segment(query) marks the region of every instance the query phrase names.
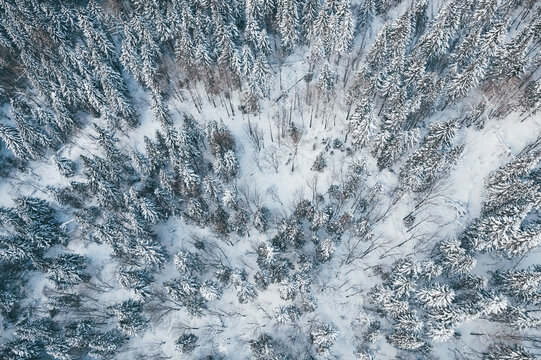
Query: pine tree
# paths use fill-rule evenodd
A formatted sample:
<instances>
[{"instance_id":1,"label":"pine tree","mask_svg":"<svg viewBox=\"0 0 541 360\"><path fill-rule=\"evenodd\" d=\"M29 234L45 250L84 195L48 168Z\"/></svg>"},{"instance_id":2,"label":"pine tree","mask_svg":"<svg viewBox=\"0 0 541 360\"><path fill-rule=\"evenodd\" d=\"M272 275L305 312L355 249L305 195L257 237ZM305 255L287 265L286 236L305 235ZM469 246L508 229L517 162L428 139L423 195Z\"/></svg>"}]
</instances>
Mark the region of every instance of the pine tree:
<instances>
[{"instance_id":1,"label":"pine tree","mask_svg":"<svg viewBox=\"0 0 541 360\"><path fill-rule=\"evenodd\" d=\"M498 21L489 29L481 36L481 43L479 44L480 50L480 56L493 56L497 48L501 47L507 33L508 23L507 19L503 19Z\"/></svg>"},{"instance_id":2,"label":"pine tree","mask_svg":"<svg viewBox=\"0 0 541 360\"><path fill-rule=\"evenodd\" d=\"M14 340L12 341L8 341L4 343L0 346L0 354L3 359L10 360L32 359L38 357L42 350L38 343L26 340Z\"/></svg>"},{"instance_id":3,"label":"pine tree","mask_svg":"<svg viewBox=\"0 0 541 360\"><path fill-rule=\"evenodd\" d=\"M455 297L454 291L447 286L436 283L433 287L422 289L417 291L416 296L418 300L425 306L431 308L437 308L449 307L452 303Z\"/></svg>"},{"instance_id":4,"label":"pine tree","mask_svg":"<svg viewBox=\"0 0 541 360\"><path fill-rule=\"evenodd\" d=\"M374 142L373 155L377 157L378 161L378 167L382 169L390 166L397 161L402 154L407 150L412 148L417 142L419 137L419 132L417 128L409 131L403 131L393 134L387 131L384 131L377 136Z\"/></svg>"},{"instance_id":5,"label":"pine tree","mask_svg":"<svg viewBox=\"0 0 541 360\"><path fill-rule=\"evenodd\" d=\"M141 303L130 299L115 306L111 309L117 318L118 322L118 326L120 330L130 336L136 336L140 335L149 327L148 320L142 314L142 305Z\"/></svg>"},{"instance_id":6,"label":"pine tree","mask_svg":"<svg viewBox=\"0 0 541 360\"><path fill-rule=\"evenodd\" d=\"M335 48L339 55L343 55L349 52L353 44L354 36L354 32L355 26L351 9L351 5L350 0L345 0L340 2L338 10L336 16L337 17L336 24L338 27L336 38Z\"/></svg>"},{"instance_id":7,"label":"pine tree","mask_svg":"<svg viewBox=\"0 0 541 360\"><path fill-rule=\"evenodd\" d=\"M335 249L335 244L331 239L327 238L326 238L319 243L316 250L316 254L317 258L320 262L324 262L329 261L332 257L334 253Z\"/></svg>"},{"instance_id":8,"label":"pine tree","mask_svg":"<svg viewBox=\"0 0 541 360\"><path fill-rule=\"evenodd\" d=\"M408 311L403 313L402 313L395 317L396 323L394 324L395 328L402 330L407 331L414 333L418 333L423 327L423 322L419 320L419 319L414 311Z\"/></svg>"},{"instance_id":9,"label":"pine tree","mask_svg":"<svg viewBox=\"0 0 541 360\"><path fill-rule=\"evenodd\" d=\"M427 329L427 336L435 342L445 342L451 339L455 334L454 328L450 328L437 323L429 323Z\"/></svg>"},{"instance_id":10,"label":"pine tree","mask_svg":"<svg viewBox=\"0 0 541 360\"><path fill-rule=\"evenodd\" d=\"M302 7L301 25L302 33L305 42L309 42L313 35L312 32L313 26L318 14L319 2L318 0L306 0Z\"/></svg>"},{"instance_id":11,"label":"pine tree","mask_svg":"<svg viewBox=\"0 0 541 360\"><path fill-rule=\"evenodd\" d=\"M323 150L316 158L313 164L312 165L311 170L319 172L322 172L325 167L327 166L324 155L324 154Z\"/></svg>"},{"instance_id":12,"label":"pine tree","mask_svg":"<svg viewBox=\"0 0 541 360\"><path fill-rule=\"evenodd\" d=\"M330 349L333 345L338 335L336 329L331 325L327 324L319 325L310 331L310 342L315 349L317 353L323 355L327 355Z\"/></svg>"},{"instance_id":13,"label":"pine tree","mask_svg":"<svg viewBox=\"0 0 541 360\"><path fill-rule=\"evenodd\" d=\"M371 72L375 72L382 68L387 62L389 58L388 55L389 49L388 38L390 30L388 24L384 24L383 26L377 35L372 46L366 55L367 69Z\"/></svg>"},{"instance_id":14,"label":"pine tree","mask_svg":"<svg viewBox=\"0 0 541 360\"><path fill-rule=\"evenodd\" d=\"M25 238L31 243L35 250L42 250L47 249L54 245L64 243L66 236L59 223L56 218L57 216L56 212L46 201L33 197L21 197L14 200L17 206L15 211L17 215L18 219L14 226L16 233Z\"/></svg>"},{"instance_id":15,"label":"pine tree","mask_svg":"<svg viewBox=\"0 0 541 360\"><path fill-rule=\"evenodd\" d=\"M215 33L217 48L218 56L217 60L220 65L225 69L230 68L233 63L235 46L233 39L232 28L226 24L220 15L213 13L213 20L216 25Z\"/></svg>"},{"instance_id":16,"label":"pine tree","mask_svg":"<svg viewBox=\"0 0 541 360\"><path fill-rule=\"evenodd\" d=\"M99 359L106 359L113 358L120 350L127 340L127 337L115 329L106 332L100 335L93 339L89 343L89 349L88 355L94 358Z\"/></svg>"},{"instance_id":17,"label":"pine tree","mask_svg":"<svg viewBox=\"0 0 541 360\"><path fill-rule=\"evenodd\" d=\"M138 123L134 110L127 95L127 89L120 74L117 72L110 66L100 59L99 62L98 74L105 97L109 103L110 109L125 120L128 126L135 127Z\"/></svg>"},{"instance_id":18,"label":"pine tree","mask_svg":"<svg viewBox=\"0 0 541 360\"><path fill-rule=\"evenodd\" d=\"M49 279L54 282L55 286L60 289L64 289L82 282L89 279L89 275L85 272L86 266L86 258L77 254L63 253L54 258L46 260L45 266Z\"/></svg>"},{"instance_id":19,"label":"pine tree","mask_svg":"<svg viewBox=\"0 0 541 360\"><path fill-rule=\"evenodd\" d=\"M231 275L231 282L234 286L236 290L239 303L243 304L253 300L257 298L258 293L254 286L246 280L246 272L240 269L236 269Z\"/></svg>"},{"instance_id":20,"label":"pine tree","mask_svg":"<svg viewBox=\"0 0 541 360\"><path fill-rule=\"evenodd\" d=\"M225 209L235 209L237 206L237 202L235 193L230 189L225 189L222 199L222 203Z\"/></svg>"},{"instance_id":21,"label":"pine tree","mask_svg":"<svg viewBox=\"0 0 541 360\"><path fill-rule=\"evenodd\" d=\"M138 269L122 268L117 272L116 277L120 285L125 288L130 290L134 295L136 300L146 300L151 296L152 292L150 286L153 281L153 276L148 270L144 269Z\"/></svg>"},{"instance_id":22,"label":"pine tree","mask_svg":"<svg viewBox=\"0 0 541 360\"><path fill-rule=\"evenodd\" d=\"M313 61L317 61L319 58L324 57L328 58L331 54L331 51L333 46L334 36L336 29L333 28L334 22L334 15L336 11L337 5L335 0L325 0L315 20L311 34L311 57Z\"/></svg>"},{"instance_id":23,"label":"pine tree","mask_svg":"<svg viewBox=\"0 0 541 360\"><path fill-rule=\"evenodd\" d=\"M194 351L198 345L198 337L192 333L186 333L188 334L184 334L180 337L179 337L175 343L175 349L181 353L185 353L188 354Z\"/></svg>"},{"instance_id":24,"label":"pine tree","mask_svg":"<svg viewBox=\"0 0 541 360\"><path fill-rule=\"evenodd\" d=\"M33 157L33 153L27 150L19 133L19 131L15 128L4 124L0 124L0 137L5 144L8 149L11 150L15 157L22 159L27 159Z\"/></svg>"},{"instance_id":25,"label":"pine tree","mask_svg":"<svg viewBox=\"0 0 541 360\"><path fill-rule=\"evenodd\" d=\"M156 121L161 124L165 127L171 125L169 111L160 90L153 87L150 92L150 104L152 111L153 116Z\"/></svg>"},{"instance_id":26,"label":"pine tree","mask_svg":"<svg viewBox=\"0 0 541 360\"><path fill-rule=\"evenodd\" d=\"M33 249L23 237L17 236L0 236L0 257L4 262L8 264L10 263L15 264L32 260L34 258L33 253Z\"/></svg>"},{"instance_id":27,"label":"pine tree","mask_svg":"<svg viewBox=\"0 0 541 360\"><path fill-rule=\"evenodd\" d=\"M376 8L376 4L374 0L364 0L362 4L357 7L356 15L357 19L357 29L359 30L368 28L371 24L375 15Z\"/></svg>"},{"instance_id":28,"label":"pine tree","mask_svg":"<svg viewBox=\"0 0 541 360\"><path fill-rule=\"evenodd\" d=\"M125 163L127 163L127 156L120 151L115 144L119 142L118 138L115 137L113 132L102 128L95 124L93 124L93 127L98 136L91 136L91 138L97 142L103 149L107 158L109 161L107 165L125 169L129 171L129 167L126 167Z\"/></svg>"},{"instance_id":29,"label":"pine tree","mask_svg":"<svg viewBox=\"0 0 541 360\"><path fill-rule=\"evenodd\" d=\"M532 111L533 114L540 108L541 100L541 81L530 81L526 87L523 97L523 101L522 103L524 107L528 110Z\"/></svg>"},{"instance_id":30,"label":"pine tree","mask_svg":"<svg viewBox=\"0 0 541 360\"><path fill-rule=\"evenodd\" d=\"M332 92L334 88L335 82L335 78L333 74L330 69L329 63L327 61L323 67L318 77L318 80L317 85L321 92L322 91L328 98Z\"/></svg>"},{"instance_id":31,"label":"pine tree","mask_svg":"<svg viewBox=\"0 0 541 360\"><path fill-rule=\"evenodd\" d=\"M276 343L274 339L270 335L266 334L262 334L256 339L250 340L250 349L254 358L257 360L262 360L276 358L277 354L276 353Z\"/></svg>"},{"instance_id":32,"label":"pine tree","mask_svg":"<svg viewBox=\"0 0 541 360\"><path fill-rule=\"evenodd\" d=\"M523 331L529 329L539 329L541 325L541 319L534 316L523 307L517 307L504 303L499 309L499 311L492 313L490 319L493 321L505 324L514 329L521 330Z\"/></svg>"},{"instance_id":33,"label":"pine tree","mask_svg":"<svg viewBox=\"0 0 541 360\"><path fill-rule=\"evenodd\" d=\"M467 248L477 251L487 251L496 250L510 257L523 254L540 243L539 229L527 223L523 225L523 221L534 205L538 200L538 185L525 177L539 160L540 153L535 151L526 151L515 160L505 165L490 175L487 182L488 192L481 218L477 219L466 231L463 242Z\"/></svg>"},{"instance_id":34,"label":"pine tree","mask_svg":"<svg viewBox=\"0 0 541 360\"><path fill-rule=\"evenodd\" d=\"M529 352L521 346L515 345L497 344L489 348L487 353L485 354L484 359L489 360L531 360L535 359L535 355Z\"/></svg>"},{"instance_id":35,"label":"pine tree","mask_svg":"<svg viewBox=\"0 0 541 360\"><path fill-rule=\"evenodd\" d=\"M156 241L152 239L146 238L141 238L133 241L130 245L131 249L130 249L132 257L142 262L142 264L151 268L161 268L167 259L167 253L163 246Z\"/></svg>"},{"instance_id":36,"label":"pine tree","mask_svg":"<svg viewBox=\"0 0 541 360\"><path fill-rule=\"evenodd\" d=\"M443 176L456 161L462 152L463 146L452 147L452 141L459 128L458 120L454 119L444 122L432 124L428 132L419 149L410 156L401 170L400 177L403 184L414 191L420 192L428 189L439 179Z\"/></svg>"},{"instance_id":37,"label":"pine tree","mask_svg":"<svg viewBox=\"0 0 541 360\"><path fill-rule=\"evenodd\" d=\"M181 278L169 281L164 284L166 291L172 299L181 303L191 315L198 316L202 315L207 306L205 298L202 295L200 290L201 286L198 279L192 276L183 276Z\"/></svg>"},{"instance_id":38,"label":"pine tree","mask_svg":"<svg viewBox=\"0 0 541 360\"><path fill-rule=\"evenodd\" d=\"M503 272L498 270L493 276L493 280L496 286L500 287L502 292L527 303L538 303L541 299L541 274L538 268L531 269L513 270Z\"/></svg>"},{"instance_id":39,"label":"pine tree","mask_svg":"<svg viewBox=\"0 0 541 360\"><path fill-rule=\"evenodd\" d=\"M277 11L278 29L280 33L282 46L285 50L290 50L299 42L299 31L298 8L297 0L277 0Z\"/></svg>"},{"instance_id":40,"label":"pine tree","mask_svg":"<svg viewBox=\"0 0 541 360\"><path fill-rule=\"evenodd\" d=\"M202 261L200 259L198 254L188 251L181 251L176 254L173 260L176 267L178 271L182 274L190 274L199 273L202 271L203 265Z\"/></svg>"},{"instance_id":41,"label":"pine tree","mask_svg":"<svg viewBox=\"0 0 541 360\"><path fill-rule=\"evenodd\" d=\"M459 4L449 3L437 15L429 31L424 34L420 39L419 42L414 51L419 56L426 57L429 62L437 59L446 54L449 49L451 40L455 35L458 29L460 12Z\"/></svg>"},{"instance_id":42,"label":"pine tree","mask_svg":"<svg viewBox=\"0 0 541 360\"><path fill-rule=\"evenodd\" d=\"M528 59L526 55L528 49L531 43L532 38L532 34L528 26L524 30L511 39L511 41L495 51L494 58L492 65L492 76L496 79L501 79L507 77L519 77L525 72L528 63Z\"/></svg>"},{"instance_id":43,"label":"pine tree","mask_svg":"<svg viewBox=\"0 0 541 360\"><path fill-rule=\"evenodd\" d=\"M179 25L179 29L177 32L177 36L174 49L176 61L187 66L191 64L196 56L196 47L189 28L189 23L194 21L185 4L183 4L182 14L181 17L182 19Z\"/></svg>"},{"instance_id":44,"label":"pine tree","mask_svg":"<svg viewBox=\"0 0 541 360\"><path fill-rule=\"evenodd\" d=\"M362 148L366 145L372 134L375 128L371 102L367 97L363 97L359 102L349 120L349 129L351 133L353 146L357 148Z\"/></svg>"},{"instance_id":45,"label":"pine tree","mask_svg":"<svg viewBox=\"0 0 541 360\"><path fill-rule=\"evenodd\" d=\"M476 259L470 255L466 254L466 250L461 245L459 241L455 240L446 240L441 242L438 246L442 267L452 275L456 274L461 275L466 274L472 270L476 263Z\"/></svg>"},{"instance_id":46,"label":"pine tree","mask_svg":"<svg viewBox=\"0 0 541 360\"><path fill-rule=\"evenodd\" d=\"M242 47L241 60L241 68L242 74L246 77L248 77L251 72L254 62L254 57L252 51L249 46L245 45Z\"/></svg>"},{"instance_id":47,"label":"pine tree","mask_svg":"<svg viewBox=\"0 0 541 360\"><path fill-rule=\"evenodd\" d=\"M214 167L215 173L222 178L227 181L231 180L231 179L235 178L239 170L239 166L237 158L235 154L232 150L227 150L224 154L219 156L215 158Z\"/></svg>"},{"instance_id":48,"label":"pine tree","mask_svg":"<svg viewBox=\"0 0 541 360\"><path fill-rule=\"evenodd\" d=\"M475 88L485 76L485 59L482 58L468 66L464 71L458 74L451 79L448 86L447 93L449 97L449 101L452 102L467 95L471 89Z\"/></svg>"},{"instance_id":49,"label":"pine tree","mask_svg":"<svg viewBox=\"0 0 541 360\"><path fill-rule=\"evenodd\" d=\"M258 208L256 212L255 211L253 223L255 228L262 233L264 233L268 230L269 226L269 224L270 210L263 206Z\"/></svg>"},{"instance_id":50,"label":"pine tree","mask_svg":"<svg viewBox=\"0 0 541 360\"><path fill-rule=\"evenodd\" d=\"M206 280L202 285L200 288L200 293L202 297L205 301L214 301L220 299L222 296L223 291L217 283L211 280Z\"/></svg>"},{"instance_id":51,"label":"pine tree","mask_svg":"<svg viewBox=\"0 0 541 360\"><path fill-rule=\"evenodd\" d=\"M264 54L259 54L256 59L252 72L250 79L250 86L254 88L255 92L253 93L259 98L267 96L269 92L269 85L271 78L271 70L267 58Z\"/></svg>"},{"instance_id":52,"label":"pine tree","mask_svg":"<svg viewBox=\"0 0 541 360\"><path fill-rule=\"evenodd\" d=\"M55 155L52 158L54 164L61 174L66 177L71 177L75 175L76 167L76 163L71 160L61 157Z\"/></svg>"},{"instance_id":53,"label":"pine tree","mask_svg":"<svg viewBox=\"0 0 541 360\"><path fill-rule=\"evenodd\" d=\"M401 349L410 350L414 350L419 348L425 344L419 337L419 336L413 333L399 330L394 332L387 337L390 343L397 347Z\"/></svg>"}]
</instances>

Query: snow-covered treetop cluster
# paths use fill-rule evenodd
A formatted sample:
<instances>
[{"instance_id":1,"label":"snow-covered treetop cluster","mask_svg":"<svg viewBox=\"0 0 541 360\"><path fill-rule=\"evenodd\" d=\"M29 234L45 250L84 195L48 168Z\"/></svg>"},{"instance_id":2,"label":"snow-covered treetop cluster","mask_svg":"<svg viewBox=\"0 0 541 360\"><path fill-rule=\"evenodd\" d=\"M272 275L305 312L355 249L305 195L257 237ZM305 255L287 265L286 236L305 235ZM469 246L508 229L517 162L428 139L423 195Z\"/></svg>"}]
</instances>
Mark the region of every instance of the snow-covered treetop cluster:
<instances>
[{"instance_id":1,"label":"snow-covered treetop cluster","mask_svg":"<svg viewBox=\"0 0 541 360\"><path fill-rule=\"evenodd\" d=\"M533 359L541 357L541 5L535 0L99 0L66 1L0 0L0 351L0 359L261 359Z\"/></svg>"}]
</instances>

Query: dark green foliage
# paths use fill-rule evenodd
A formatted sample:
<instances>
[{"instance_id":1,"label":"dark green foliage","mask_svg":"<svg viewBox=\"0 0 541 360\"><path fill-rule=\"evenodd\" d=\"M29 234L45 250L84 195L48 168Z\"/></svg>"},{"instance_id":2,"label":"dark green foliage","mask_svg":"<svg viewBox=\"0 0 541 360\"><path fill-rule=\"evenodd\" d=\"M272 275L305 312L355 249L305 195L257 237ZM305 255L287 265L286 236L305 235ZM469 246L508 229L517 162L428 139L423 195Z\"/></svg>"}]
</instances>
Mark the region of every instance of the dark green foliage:
<instances>
[{"instance_id":1,"label":"dark green foliage","mask_svg":"<svg viewBox=\"0 0 541 360\"><path fill-rule=\"evenodd\" d=\"M190 314L201 316L206 308L207 307L206 300L201 295L200 291L201 285L198 278L194 276L183 276L183 277L164 283L165 289L172 299L181 303Z\"/></svg>"},{"instance_id":2,"label":"dark green foliage","mask_svg":"<svg viewBox=\"0 0 541 360\"><path fill-rule=\"evenodd\" d=\"M491 346L486 354L485 353L484 359L491 360L531 360L536 359L534 355L526 350L521 346L517 345L513 345L497 344L498 345Z\"/></svg>"},{"instance_id":3,"label":"dark green foliage","mask_svg":"<svg viewBox=\"0 0 541 360\"><path fill-rule=\"evenodd\" d=\"M326 324L322 324L315 327L310 331L310 342L315 349L318 354L324 355L328 354L330 349L333 345L338 335L336 329L331 325Z\"/></svg>"},{"instance_id":4,"label":"dark green foliage","mask_svg":"<svg viewBox=\"0 0 541 360\"><path fill-rule=\"evenodd\" d=\"M179 337L175 343L175 349L181 353L185 353L187 354L193 352L198 345L198 337L191 333L190 333L182 335L180 338Z\"/></svg>"},{"instance_id":5,"label":"dark green foliage","mask_svg":"<svg viewBox=\"0 0 541 360\"><path fill-rule=\"evenodd\" d=\"M148 320L143 314L143 309L141 303L130 299L119 304L111 308L118 321L118 328L123 332L129 336L135 336L142 335L147 328L149 327Z\"/></svg>"},{"instance_id":6,"label":"dark green foliage","mask_svg":"<svg viewBox=\"0 0 541 360\"><path fill-rule=\"evenodd\" d=\"M144 300L148 298L152 295L152 291L150 286L153 281L153 277L152 273L145 269L120 269L117 274L117 279L121 286L125 288L130 289L136 297Z\"/></svg>"},{"instance_id":7,"label":"dark green foliage","mask_svg":"<svg viewBox=\"0 0 541 360\"><path fill-rule=\"evenodd\" d=\"M5 229L9 229L9 235L1 237L1 246L3 257L8 261L26 261L34 258L34 254L40 253L54 245L64 243L66 236L57 219L57 213L46 201L33 197L20 197L15 200L17 207L10 209L3 209L0 220Z\"/></svg>"},{"instance_id":8,"label":"dark green foliage","mask_svg":"<svg viewBox=\"0 0 541 360\"><path fill-rule=\"evenodd\" d=\"M90 278L89 277L85 270L86 266L86 258L77 254L63 253L52 259L46 259L44 265L49 278L55 285L58 289L67 288L80 283Z\"/></svg>"},{"instance_id":9,"label":"dark green foliage","mask_svg":"<svg viewBox=\"0 0 541 360\"><path fill-rule=\"evenodd\" d=\"M267 231L269 227L270 213L269 209L265 207L259 207L254 215L254 218L253 223L255 228L262 233L266 232Z\"/></svg>"},{"instance_id":10,"label":"dark green foliage","mask_svg":"<svg viewBox=\"0 0 541 360\"><path fill-rule=\"evenodd\" d=\"M89 343L89 356L93 358L102 360L114 358L121 348L125 343L127 339L126 336L117 330L111 330L94 337Z\"/></svg>"},{"instance_id":11,"label":"dark green foliage","mask_svg":"<svg viewBox=\"0 0 541 360\"><path fill-rule=\"evenodd\" d=\"M327 166L324 156L323 152L322 151L316 158L311 168L311 170L319 172L322 172L325 167Z\"/></svg>"},{"instance_id":12,"label":"dark green foliage","mask_svg":"<svg viewBox=\"0 0 541 360\"><path fill-rule=\"evenodd\" d=\"M264 333L257 338L250 341L250 348L253 358L257 360L278 359L285 360L290 358L288 356L280 350L277 341L268 334Z\"/></svg>"}]
</instances>

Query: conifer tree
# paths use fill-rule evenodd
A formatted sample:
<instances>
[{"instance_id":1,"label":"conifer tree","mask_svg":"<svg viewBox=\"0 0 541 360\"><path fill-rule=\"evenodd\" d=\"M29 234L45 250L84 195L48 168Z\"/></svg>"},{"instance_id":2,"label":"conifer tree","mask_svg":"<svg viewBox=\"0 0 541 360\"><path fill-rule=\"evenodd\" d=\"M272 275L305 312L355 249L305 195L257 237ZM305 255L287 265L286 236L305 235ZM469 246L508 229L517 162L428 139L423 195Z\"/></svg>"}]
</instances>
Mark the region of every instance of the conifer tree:
<instances>
[{"instance_id":1,"label":"conifer tree","mask_svg":"<svg viewBox=\"0 0 541 360\"><path fill-rule=\"evenodd\" d=\"M148 321L142 314L142 304L136 301L130 299L119 304L115 306L110 310L114 313L118 320L118 326L120 330L130 336L136 336L142 334L148 327Z\"/></svg>"},{"instance_id":2,"label":"conifer tree","mask_svg":"<svg viewBox=\"0 0 541 360\"><path fill-rule=\"evenodd\" d=\"M85 257L76 254L64 253L52 259L46 261L45 266L46 270L49 275L49 279L54 282L55 286L61 289L76 285L89 278L88 274L85 271L86 265L86 261Z\"/></svg>"},{"instance_id":3,"label":"conifer tree","mask_svg":"<svg viewBox=\"0 0 541 360\"><path fill-rule=\"evenodd\" d=\"M310 343L314 346L317 353L323 355L327 355L334 342L338 335L336 329L331 325L323 324L316 327L310 331Z\"/></svg>"},{"instance_id":4,"label":"conifer tree","mask_svg":"<svg viewBox=\"0 0 541 360\"><path fill-rule=\"evenodd\" d=\"M368 98L364 97L359 102L349 120L349 129L351 133L353 145L358 148L362 148L366 145L372 134L375 127L372 111L372 106L371 102Z\"/></svg>"},{"instance_id":5,"label":"conifer tree","mask_svg":"<svg viewBox=\"0 0 541 360\"><path fill-rule=\"evenodd\" d=\"M529 352L521 346L517 345L512 345L499 344L489 347L488 351L484 357L484 359L489 360L531 360L535 359L535 355Z\"/></svg>"},{"instance_id":6,"label":"conifer tree","mask_svg":"<svg viewBox=\"0 0 541 360\"><path fill-rule=\"evenodd\" d=\"M194 351L198 345L198 337L195 335L191 333L186 333L188 334L184 334L178 339L177 340L175 344L175 349L181 353L186 353L186 354L190 353Z\"/></svg>"},{"instance_id":7,"label":"conifer tree","mask_svg":"<svg viewBox=\"0 0 541 360\"><path fill-rule=\"evenodd\" d=\"M19 133L16 128L4 124L0 124L0 136L2 140L5 144L8 149L11 150L15 157L22 159L26 159L32 156L30 152L26 149L22 139Z\"/></svg>"},{"instance_id":8,"label":"conifer tree","mask_svg":"<svg viewBox=\"0 0 541 360\"><path fill-rule=\"evenodd\" d=\"M267 96L269 92L269 85L271 78L271 70L267 58L264 54L259 54L256 59L253 68L251 76L249 80L249 89L254 89L253 93L259 98Z\"/></svg>"},{"instance_id":9,"label":"conifer tree","mask_svg":"<svg viewBox=\"0 0 541 360\"><path fill-rule=\"evenodd\" d=\"M282 46L286 51L291 49L299 42L299 30L298 7L297 0L277 0L277 11L278 27L281 37Z\"/></svg>"},{"instance_id":10,"label":"conifer tree","mask_svg":"<svg viewBox=\"0 0 541 360\"><path fill-rule=\"evenodd\" d=\"M359 30L368 28L371 24L375 15L376 8L376 4L374 0L364 0L361 5L357 7L356 15L357 21L356 25Z\"/></svg>"},{"instance_id":11,"label":"conifer tree","mask_svg":"<svg viewBox=\"0 0 541 360\"><path fill-rule=\"evenodd\" d=\"M354 32L355 26L351 9L351 5L349 0L345 0L340 3L336 16L336 25L338 28L336 37L336 41L335 48L338 54L343 55L349 52L353 44L354 36Z\"/></svg>"},{"instance_id":12,"label":"conifer tree","mask_svg":"<svg viewBox=\"0 0 541 360\"><path fill-rule=\"evenodd\" d=\"M530 28L526 27L506 44L502 47L495 50L494 59L492 66L492 76L497 79L501 79L507 77L519 77L525 72L528 61L526 54L532 39L532 34Z\"/></svg>"},{"instance_id":13,"label":"conifer tree","mask_svg":"<svg viewBox=\"0 0 541 360\"><path fill-rule=\"evenodd\" d=\"M317 84L319 88L327 97L330 95L334 88L335 82L335 78L333 74L330 69L329 63L327 61L323 67L319 75Z\"/></svg>"},{"instance_id":14,"label":"conifer tree","mask_svg":"<svg viewBox=\"0 0 541 360\"><path fill-rule=\"evenodd\" d=\"M302 33L305 42L309 42L313 35L312 30L318 13L319 1L317 0L307 0L303 3L301 14L302 14L301 19L301 25Z\"/></svg>"}]
</instances>

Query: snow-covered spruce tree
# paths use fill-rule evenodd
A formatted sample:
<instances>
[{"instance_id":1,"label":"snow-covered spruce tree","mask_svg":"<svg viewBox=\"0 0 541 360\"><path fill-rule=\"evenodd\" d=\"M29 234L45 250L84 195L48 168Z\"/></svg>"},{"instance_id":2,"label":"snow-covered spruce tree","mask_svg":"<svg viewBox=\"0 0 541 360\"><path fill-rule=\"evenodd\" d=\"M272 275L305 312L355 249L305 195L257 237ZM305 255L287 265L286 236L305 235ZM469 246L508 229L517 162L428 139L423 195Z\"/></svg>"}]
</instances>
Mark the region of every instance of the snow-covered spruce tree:
<instances>
[{"instance_id":1,"label":"snow-covered spruce tree","mask_svg":"<svg viewBox=\"0 0 541 360\"><path fill-rule=\"evenodd\" d=\"M323 67L319 75L318 80L318 86L321 91L326 94L330 94L334 87L334 83L335 83L334 77L330 69L329 63L327 61Z\"/></svg>"},{"instance_id":2,"label":"snow-covered spruce tree","mask_svg":"<svg viewBox=\"0 0 541 360\"><path fill-rule=\"evenodd\" d=\"M277 3L277 9L278 27L281 38L282 47L286 50L289 50L297 44L299 40L299 5L297 0L279 0Z\"/></svg>"},{"instance_id":3,"label":"snow-covered spruce tree","mask_svg":"<svg viewBox=\"0 0 541 360\"><path fill-rule=\"evenodd\" d=\"M113 357L120 352L120 350L125 344L127 340L126 335L116 329L112 329L93 338L90 342L88 346L89 348L88 355L93 358L102 359L107 359Z\"/></svg>"},{"instance_id":4,"label":"snow-covered spruce tree","mask_svg":"<svg viewBox=\"0 0 541 360\"><path fill-rule=\"evenodd\" d=\"M475 251L487 251L496 250L511 257L526 253L532 248L539 244L539 229L524 221L527 216L538 203L538 183L528 178L531 170L539 161L540 152L536 151L524 151L513 161L501 167L490 175L487 180L488 192L481 217L477 219L467 230L462 241L466 247Z\"/></svg>"},{"instance_id":5,"label":"snow-covered spruce tree","mask_svg":"<svg viewBox=\"0 0 541 360\"><path fill-rule=\"evenodd\" d=\"M270 335L266 334L262 334L256 339L250 340L250 349L255 359L260 360L272 358L275 358L279 356L276 342Z\"/></svg>"},{"instance_id":6,"label":"snow-covered spruce tree","mask_svg":"<svg viewBox=\"0 0 541 360\"><path fill-rule=\"evenodd\" d=\"M59 171L62 175L67 177L71 177L75 175L76 165L73 161L66 158L64 158L57 156L53 156L52 159L55 165Z\"/></svg>"},{"instance_id":7,"label":"snow-covered spruce tree","mask_svg":"<svg viewBox=\"0 0 541 360\"><path fill-rule=\"evenodd\" d=\"M489 347L489 348L484 357L484 359L490 360L503 359L530 360L535 358L534 354L529 352L521 346L515 345L496 344L496 345Z\"/></svg>"},{"instance_id":8,"label":"snow-covered spruce tree","mask_svg":"<svg viewBox=\"0 0 541 360\"><path fill-rule=\"evenodd\" d=\"M3 124L0 124L0 136L6 147L18 158L25 159L32 156L30 151L26 148L20 135L17 129L11 126Z\"/></svg>"},{"instance_id":9,"label":"snow-covered spruce tree","mask_svg":"<svg viewBox=\"0 0 541 360\"><path fill-rule=\"evenodd\" d=\"M197 346L198 338L197 336L191 333L187 333L178 338L176 342L175 343L175 349L181 353L185 353L188 354L194 351Z\"/></svg>"},{"instance_id":10,"label":"snow-covered spruce tree","mask_svg":"<svg viewBox=\"0 0 541 360\"><path fill-rule=\"evenodd\" d=\"M118 328L123 332L130 336L134 336L142 334L148 327L148 320L142 314L142 304L136 301L132 300L128 300L119 304L111 309L117 318L118 322Z\"/></svg>"},{"instance_id":11,"label":"snow-covered spruce tree","mask_svg":"<svg viewBox=\"0 0 541 360\"><path fill-rule=\"evenodd\" d=\"M314 327L310 332L310 342L314 348L317 354L325 355L328 354L330 349L333 345L338 335L337 332L333 326L328 324L322 324Z\"/></svg>"},{"instance_id":12,"label":"snow-covered spruce tree","mask_svg":"<svg viewBox=\"0 0 541 360\"><path fill-rule=\"evenodd\" d=\"M56 287L61 289L76 285L90 278L85 271L86 265L86 259L82 256L75 254L63 253L52 259L47 259L44 265L50 280L54 283Z\"/></svg>"},{"instance_id":13,"label":"snow-covered spruce tree","mask_svg":"<svg viewBox=\"0 0 541 360\"><path fill-rule=\"evenodd\" d=\"M255 214L254 213L254 218L253 223L255 228L259 231L263 233L267 231L269 227L269 223L270 213L269 209L265 207L258 207L258 208Z\"/></svg>"},{"instance_id":14,"label":"snow-covered spruce tree","mask_svg":"<svg viewBox=\"0 0 541 360\"><path fill-rule=\"evenodd\" d=\"M124 288L128 289L132 292L136 299L141 300L146 300L152 296L152 292L151 285L153 281L153 276L151 272L145 269L140 269L122 268L117 272L116 277L120 285Z\"/></svg>"},{"instance_id":15,"label":"snow-covered spruce tree","mask_svg":"<svg viewBox=\"0 0 541 360\"><path fill-rule=\"evenodd\" d=\"M421 144L420 148L411 155L402 168L400 175L401 180L405 187L417 192L425 191L435 184L436 181L445 175L458 159L463 150L462 146L452 147L452 141L459 127L457 119L433 124Z\"/></svg>"},{"instance_id":16,"label":"snow-covered spruce tree","mask_svg":"<svg viewBox=\"0 0 541 360\"><path fill-rule=\"evenodd\" d=\"M540 285L541 283L541 274L539 273L540 267L536 266L532 269L510 270L505 272L497 271L493 276L494 285L501 288L501 292L515 298L517 301L527 303L538 303L540 299L541 293Z\"/></svg>"},{"instance_id":17,"label":"snow-covered spruce tree","mask_svg":"<svg viewBox=\"0 0 541 360\"><path fill-rule=\"evenodd\" d=\"M349 119L349 126L353 145L359 148L363 148L368 142L375 129L374 118L372 112L372 108L371 101L366 98L362 98Z\"/></svg>"},{"instance_id":18,"label":"snow-covered spruce tree","mask_svg":"<svg viewBox=\"0 0 541 360\"><path fill-rule=\"evenodd\" d=\"M320 3L318 0L306 0L302 6L301 13L301 28L303 37L305 42L308 42L312 37L312 33L313 25L317 17L318 12Z\"/></svg>"}]
</instances>

